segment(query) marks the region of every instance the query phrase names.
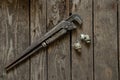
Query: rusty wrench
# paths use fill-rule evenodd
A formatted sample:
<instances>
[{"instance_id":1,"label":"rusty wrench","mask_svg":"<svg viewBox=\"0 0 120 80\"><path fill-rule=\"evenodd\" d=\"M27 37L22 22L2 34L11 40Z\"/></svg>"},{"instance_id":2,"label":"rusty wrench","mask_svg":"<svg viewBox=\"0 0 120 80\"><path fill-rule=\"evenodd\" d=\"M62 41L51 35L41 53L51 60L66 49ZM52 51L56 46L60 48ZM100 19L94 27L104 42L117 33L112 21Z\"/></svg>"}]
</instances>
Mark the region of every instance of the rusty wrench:
<instances>
[{"instance_id":1,"label":"rusty wrench","mask_svg":"<svg viewBox=\"0 0 120 80\"><path fill-rule=\"evenodd\" d=\"M42 48L47 46L47 45L51 43L57 39L64 34L68 32L66 31L69 31L77 28L77 26L73 25L76 23L80 25L82 24L82 21L79 15L75 14L71 15L68 19L62 21L58 24L52 29L43 36L38 40L35 42L30 45L32 46L29 46L24 52L23 50L23 55L18 58L14 61L5 67L6 71L8 71L13 68L20 63L28 58L37 51Z\"/></svg>"}]
</instances>

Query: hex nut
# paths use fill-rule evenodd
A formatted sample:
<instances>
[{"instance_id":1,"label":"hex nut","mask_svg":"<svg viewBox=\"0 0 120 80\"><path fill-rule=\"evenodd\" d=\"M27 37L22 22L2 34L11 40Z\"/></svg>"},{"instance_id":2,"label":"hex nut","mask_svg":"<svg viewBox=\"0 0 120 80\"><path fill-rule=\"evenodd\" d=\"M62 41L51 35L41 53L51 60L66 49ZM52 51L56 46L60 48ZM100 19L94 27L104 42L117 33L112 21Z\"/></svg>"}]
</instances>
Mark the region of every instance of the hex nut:
<instances>
[{"instance_id":1,"label":"hex nut","mask_svg":"<svg viewBox=\"0 0 120 80\"><path fill-rule=\"evenodd\" d=\"M75 42L73 46L74 48L77 52L81 52L81 48L82 48L80 43L78 41L76 44Z\"/></svg>"},{"instance_id":2,"label":"hex nut","mask_svg":"<svg viewBox=\"0 0 120 80\"><path fill-rule=\"evenodd\" d=\"M81 34L80 37L81 40L87 43L90 43L91 41L90 37L88 36L90 35Z\"/></svg>"},{"instance_id":3,"label":"hex nut","mask_svg":"<svg viewBox=\"0 0 120 80\"><path fill-rule=\"evenodd\" d=\"M83 34L81 34L80 37L81 40L84 40L85 39L85 35Z\"/></svg>"},{"instance_id":4,"label":"hex nut","mask_svg":"<svg viewBox=\"0 0 120 80\"><path fill-rule=\"evenodd\" d=\"M78 42L76 43L74 43L73 47L74 45L74 49L80 49L81 48L81 44Z\"/></svg>"}]
</instances>

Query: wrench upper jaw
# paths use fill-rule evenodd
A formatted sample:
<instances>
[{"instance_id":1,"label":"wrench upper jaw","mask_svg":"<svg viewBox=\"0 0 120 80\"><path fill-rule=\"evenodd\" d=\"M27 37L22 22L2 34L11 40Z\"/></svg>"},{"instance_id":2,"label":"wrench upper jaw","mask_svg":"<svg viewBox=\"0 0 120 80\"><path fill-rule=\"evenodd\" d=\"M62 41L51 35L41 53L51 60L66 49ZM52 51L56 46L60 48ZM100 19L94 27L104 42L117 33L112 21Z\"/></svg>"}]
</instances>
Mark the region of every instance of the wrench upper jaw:
<instances>
[{"instance_id":1,"label":"wrench upper jaw","mask_svg":"<svg viewBox=\"0 0 120 80\"><path fill-rule=\"evenodd\" d=\"M66 21L73 22L75 24L81 25L83 21L82 21L81 17L77 14L75 14L71 15L67 20L66 18Z\"/></svg>"},{"instance_id":2,"label":"wrench upper jaw","mask_svg":"<svg viewBox=\"0 0 120 80\"><path fill-rule=\"evenodd\" d=\"M66 28L68 30L72 30L77 28L77 26L81 26L82 25L82 21L81 17L77 14L75 14L71 15L68 19L66 19L67 26L64 26L64 28Z\"/></svg>"}]
</instances>

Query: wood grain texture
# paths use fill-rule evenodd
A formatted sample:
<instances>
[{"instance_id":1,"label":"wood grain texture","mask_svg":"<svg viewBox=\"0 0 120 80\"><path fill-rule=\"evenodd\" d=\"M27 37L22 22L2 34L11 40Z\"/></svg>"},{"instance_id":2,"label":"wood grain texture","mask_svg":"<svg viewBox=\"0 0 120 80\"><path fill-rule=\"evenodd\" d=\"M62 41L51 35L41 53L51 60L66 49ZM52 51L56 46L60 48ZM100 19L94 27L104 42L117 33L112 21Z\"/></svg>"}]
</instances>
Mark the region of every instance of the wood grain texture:
<instances>
[{"instance_id":1,"label":"wood grain texture","mask_svg":"<svg viewBox=\"0 0 120 80\"><path fill-rule=\"evenodd\" d=\"M48 48L48 80L70 80L70 38L68 34L66 35L64 35L60 38L52 43ZM69 6L68 2L69 4L68 0L47 0L47 31L48 31L52 28L60 21L66 17L68 17L69 11Z\"/></svg>"},{"instance_id":2,"label":"wood grain texture","mask_svg":"<svg viewBox=\"0 0 120 80\"><path fill-rule=\"evenodd\" d=\"M5 73L6 74L4 69L5 63L6 65L6 59L7 61L6 57L7 55L6 48L7 47L6 43L7 45L6 40L6 26L7 22L5 18L6 15L5 14L6 10L5 12L5 1L0 1L0 45L1 43L0 48L0 80L6 80L6 79L5 75L6 77Z\"/></svg>"},{"instance_id":3,"label":"wood grain texture","mask_svg":"<svg viewBox=\"0 0 120 80\"><path fill-rule=\"evenodd\" d=\"M31 43L34 42L46 33L46 0L31 0L30 4L31 3L30 9L31 8L30 12L31 20ZM41 49L41 50L33 54L36 54L33 56L31 56L31 73L30 77L31 75L31 80L46 80L47 78L47 71L46 56L46 49Z\"/></svg>"},{"instance_id":4,"label":"wood grain texture","mask_svg":"<svg viewBox=\"0 0 120 80\"><path fill-rule=\"evenodd\" d=\"M118 59L117 52L117 1L115 0L94 0L94 56L95 72L95 80L118 80L118 61L117 57Z\"/></svg>"},{"instance_id":5,"label":"wood grain texture","mask_svg":"<svg viewBox=\"0 0 120 80\"><path fill-rule=\"evenodd\" d=\"M93 44L92 46L93 42L92 40L91 43L90 45L85 43L81 41L80 40L80 34L88 34L91 38L92 39L92 0L72 0L70 8L72 14L74 14L75 13L80 15L83 20L83 25L78 28L77 29L77 30L72 32L72 43L73 45L76 41L77 43L77 39L79 41L82 47L81 52L82 53L76 52L73 48L72 51L72 80L93 80Z\"/></svg>"},{"instance_id":6,"label":"wood grain texture","mask_svg":"<svg viewBox=\"0 0 120 80\"><path fill-rule=\"evenodd\" d=\"M20 64L20 66L18 66L12 70L10 72L6 73L4 67L10 62L14 60L16 58L21 55L21 51L22 51L28 47L29 43L29 10L28 12L29 8L29 1L27 0L21 1L23 0L5 0L0 2L1 4L2 2L1 6L1 10L0 15L1 13L0 21L1 19L0 24L1 25L0 28L1 33L0 40L1 38L0 43L1 44L2 44L0 48L1 51L0 52L2 56L0 56L0 62L1 62L0 64L4 64L3 65L0 69L2 74L0 79L3 80L29 80L29 63L28 61L23 63L24 64ZM6 77L5 75L6 74Z\"/></svg>"}]
</instances>

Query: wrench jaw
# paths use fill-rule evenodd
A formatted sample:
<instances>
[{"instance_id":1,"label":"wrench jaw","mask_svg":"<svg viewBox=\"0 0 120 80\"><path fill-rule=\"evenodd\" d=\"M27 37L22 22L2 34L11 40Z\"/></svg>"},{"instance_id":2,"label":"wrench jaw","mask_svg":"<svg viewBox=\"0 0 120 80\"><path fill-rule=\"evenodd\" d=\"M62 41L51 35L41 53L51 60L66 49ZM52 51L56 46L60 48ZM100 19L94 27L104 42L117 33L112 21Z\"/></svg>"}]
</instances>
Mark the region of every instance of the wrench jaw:
<instances>
[{"instance_id":1,"label":"wrench jaw","mask_svg":"<svg viewBox=\"0 0 120 80\"><path fill-rule=\"evenodd\" d=\"M77 28L73 22L70 22L66 21L68 24L62 28L65 29L68 31L72 30Z\"/></svg>"},{"instance_id":2,"label":"wrench jaw","mask_svg":"<svg viewBox=\"0 0 120 80\"><path fill-rule=\"evenodd\" d=\"M83 22L81 18L78 14L74 14L72 15L67 19L65 20L71 22L72 22L76 24L77 23L79 25L81 25Z\"/></svg>"},{"instance_id":3,"label":"wrench jaw","mask_svg":"<svg viewBox=\"0 0 120 80\"><path fill-rule=\"evenodd\" d=\"M82 21L81 17L77 14L75 14L71 15L67 20L66 18L67 26L63 27L68 30L72 30L77 28L77 26L81 26L83 21Z\"/></svg>"}]
</instances>

